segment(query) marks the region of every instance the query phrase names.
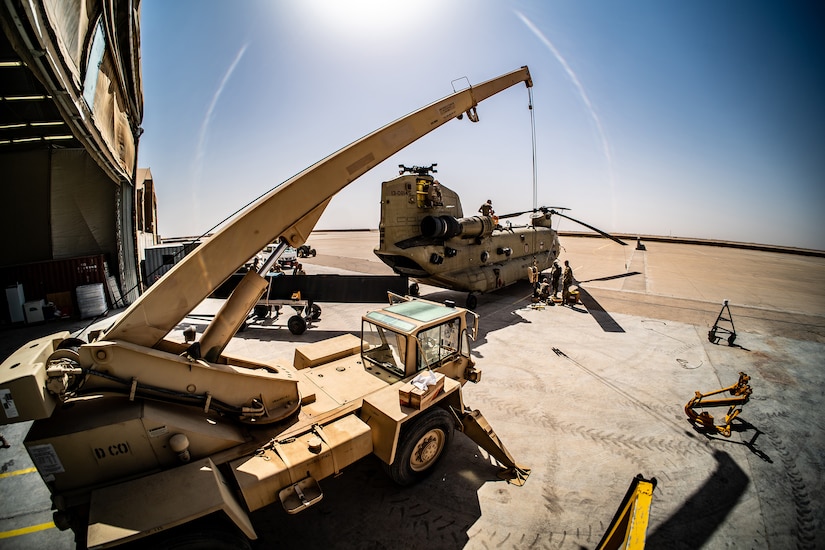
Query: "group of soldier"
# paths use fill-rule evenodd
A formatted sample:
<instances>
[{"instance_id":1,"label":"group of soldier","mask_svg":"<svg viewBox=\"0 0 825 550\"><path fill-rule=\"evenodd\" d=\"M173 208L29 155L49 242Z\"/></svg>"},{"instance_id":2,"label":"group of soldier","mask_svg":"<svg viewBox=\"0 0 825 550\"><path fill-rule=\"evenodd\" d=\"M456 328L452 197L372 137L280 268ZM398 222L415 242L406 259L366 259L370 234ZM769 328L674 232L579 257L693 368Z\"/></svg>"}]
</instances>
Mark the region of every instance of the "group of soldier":
<instances>
[{"instance_id":1,"label":"group of soldier","mask_svg":"<svg viewBox=\"0 0 825 550\"><path fill-rule=\"evenodd\" d=\"M537 277L538 273L537 270L534 272L535 278L531 277L531 282L535 282L534 296L535 300L549 303L552 298L558 298L558 293L562 292L562 305L568 305L570 297L570 288L573 284L573 271L569 264L569 260L565 260L563 270L557 259L551 269L549 283L545 276L539 281ZM488 199L478 210L483 216L495 216L495 212L493 208L492 201Z\"/></svg>"},{"instance_id":2,"label":"group of soldier","mask_svg":"<svg viewBox=\"0 0 825 550\"><path fill-rule=\"evenodd\" d=\"M557 298L560 290L562 294L562 305L568 305L570 297L570 288L573 283L573 271L569 264L568 260L564 260L564 267L563 270L557 259L554 262L550 272L550 279L549 283L547 277L543 277L540 282L537 282L534 293L534 297L543 302L549 302L553 298Z\"/></svg>"}]
</instances>

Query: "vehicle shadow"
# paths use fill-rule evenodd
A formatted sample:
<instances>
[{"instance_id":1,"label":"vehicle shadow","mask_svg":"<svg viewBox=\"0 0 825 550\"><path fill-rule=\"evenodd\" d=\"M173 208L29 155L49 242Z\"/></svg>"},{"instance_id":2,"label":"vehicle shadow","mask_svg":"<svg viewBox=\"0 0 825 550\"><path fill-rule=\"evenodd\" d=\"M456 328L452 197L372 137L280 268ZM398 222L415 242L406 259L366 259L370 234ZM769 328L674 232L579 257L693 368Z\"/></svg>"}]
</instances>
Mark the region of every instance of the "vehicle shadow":
<instances>
[{"instance_id":1,"label":"vehicle shadow","mask_svg":"<svg viewBox=\"0 0 825 550\"><path fill-rule=\"evenodd\" d=\"M463 549L469 541L468 530L482 516L477 492L486 482L507 483L495 477L500 468L483 457L476 444L456 431L446 454L428 477L416 484L406 487L397 486L382 470L380 461L374 457L368 457L345 469L339 476L326 479L321 482L324 497L319 503L295 515L288 515L277 502L253 513L252 518L259 537L254 547L262 550L271 548L290 549L321 548L353 549L418 548Z\"/></svg>"},{"instance_id":2,"label":"vehicle shadow","mask_svg":"<svg viewBox=\"0 0 825 550\"><path fill-rule=\"evenodd\" d=\"M478 305L475 311L480 317L478 334L475 342L472 347L475 348L486 342L487 334L520 323L530 323L516 312L529 304L532 293L532 286L526 281L520 281L509 286L496 291L478 296ZM466 298L466 293L446 290L439 290L421 296L425 299L442 303L446 300L451 300L458 305L462 305Z\"/></svg>"}]
</instances>

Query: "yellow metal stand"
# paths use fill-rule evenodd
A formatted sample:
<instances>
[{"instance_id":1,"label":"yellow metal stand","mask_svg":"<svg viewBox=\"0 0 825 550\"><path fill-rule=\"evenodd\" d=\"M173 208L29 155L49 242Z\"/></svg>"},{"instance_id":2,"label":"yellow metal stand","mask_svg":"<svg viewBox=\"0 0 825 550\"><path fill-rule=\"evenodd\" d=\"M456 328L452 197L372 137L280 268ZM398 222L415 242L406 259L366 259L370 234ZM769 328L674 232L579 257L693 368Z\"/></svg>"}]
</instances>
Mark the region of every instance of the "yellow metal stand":
<instances>
[{"instance_id":1,"label":"yellow metal stand","mask_svg":"<svg viewBox=\"0 0 825 550\"><path fill-rule=\"evenodd\" d=\"M734 385L704 394L696 390L695 396L685 405L685 411L691 421L705 429L717 432L726 437L730 437L731 429L731 423L742 411L741 406L748 402L752 390L748 383L751 377L740 371L738 381ZM728 412L725 416L723 425L715 425L712 415L706 411L697 414L694 407L730 406ZM728 391L732 397L723 399L703 400L709 396L719 394Z\"/></svg>"}]
</instances>

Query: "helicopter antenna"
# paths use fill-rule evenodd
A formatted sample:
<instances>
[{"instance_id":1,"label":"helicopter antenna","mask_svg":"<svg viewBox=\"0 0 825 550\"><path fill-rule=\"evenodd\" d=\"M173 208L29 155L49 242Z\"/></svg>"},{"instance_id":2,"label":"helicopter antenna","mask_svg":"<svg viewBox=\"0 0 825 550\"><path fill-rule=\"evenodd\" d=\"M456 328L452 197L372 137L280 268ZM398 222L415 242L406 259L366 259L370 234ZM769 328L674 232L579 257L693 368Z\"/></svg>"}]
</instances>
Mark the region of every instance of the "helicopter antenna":
<instances>
[{"instance_id":1,"label":"helicopter antenna","mask_svg":"<svg viewBox=\"0 0 825 550\"><path fill-rule=\"evenodd\" d=\"M533 99L532 88L528 88L529 103L528 107L530 111L531 119L532 142L533 178L533 209L537 210L537 167L536 140L535 117L533 106Z\"/></svg>"}]
</instances>

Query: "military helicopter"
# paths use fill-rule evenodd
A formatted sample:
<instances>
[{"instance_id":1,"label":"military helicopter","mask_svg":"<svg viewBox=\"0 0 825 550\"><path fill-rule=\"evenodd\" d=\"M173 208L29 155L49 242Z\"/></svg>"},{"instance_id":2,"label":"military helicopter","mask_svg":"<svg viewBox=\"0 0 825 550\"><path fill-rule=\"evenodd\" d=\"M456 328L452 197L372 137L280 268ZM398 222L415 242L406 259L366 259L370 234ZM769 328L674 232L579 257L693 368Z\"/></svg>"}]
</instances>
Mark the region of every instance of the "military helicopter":
<instances>
[{"instance_id":1,"label":"military helicopter","mask_svg":"<svg viewBox=\"0 0 825 550\"><path fill-rule=\"evenodd\" d=\"M557 215L585 226L623 245L622 241L594 227L561 213L561 207L542 207L501 216L481 215L465 217L458 194L434 179L437 164L408 167L402 164L399 168L399 177L382 183L379 231L380 241L374 253L395 272L416 280L410 286L410 294L415 296L420 291L418 282L452 290L469 292L465 303L468 309L476 309L478 295L499 289L525 279L533 281L558 258L560 249L557 231L552 228L552 216ZM501 224L502 220L530 213L530 224L522 225Z\"/></svg>"}]
</instances>

